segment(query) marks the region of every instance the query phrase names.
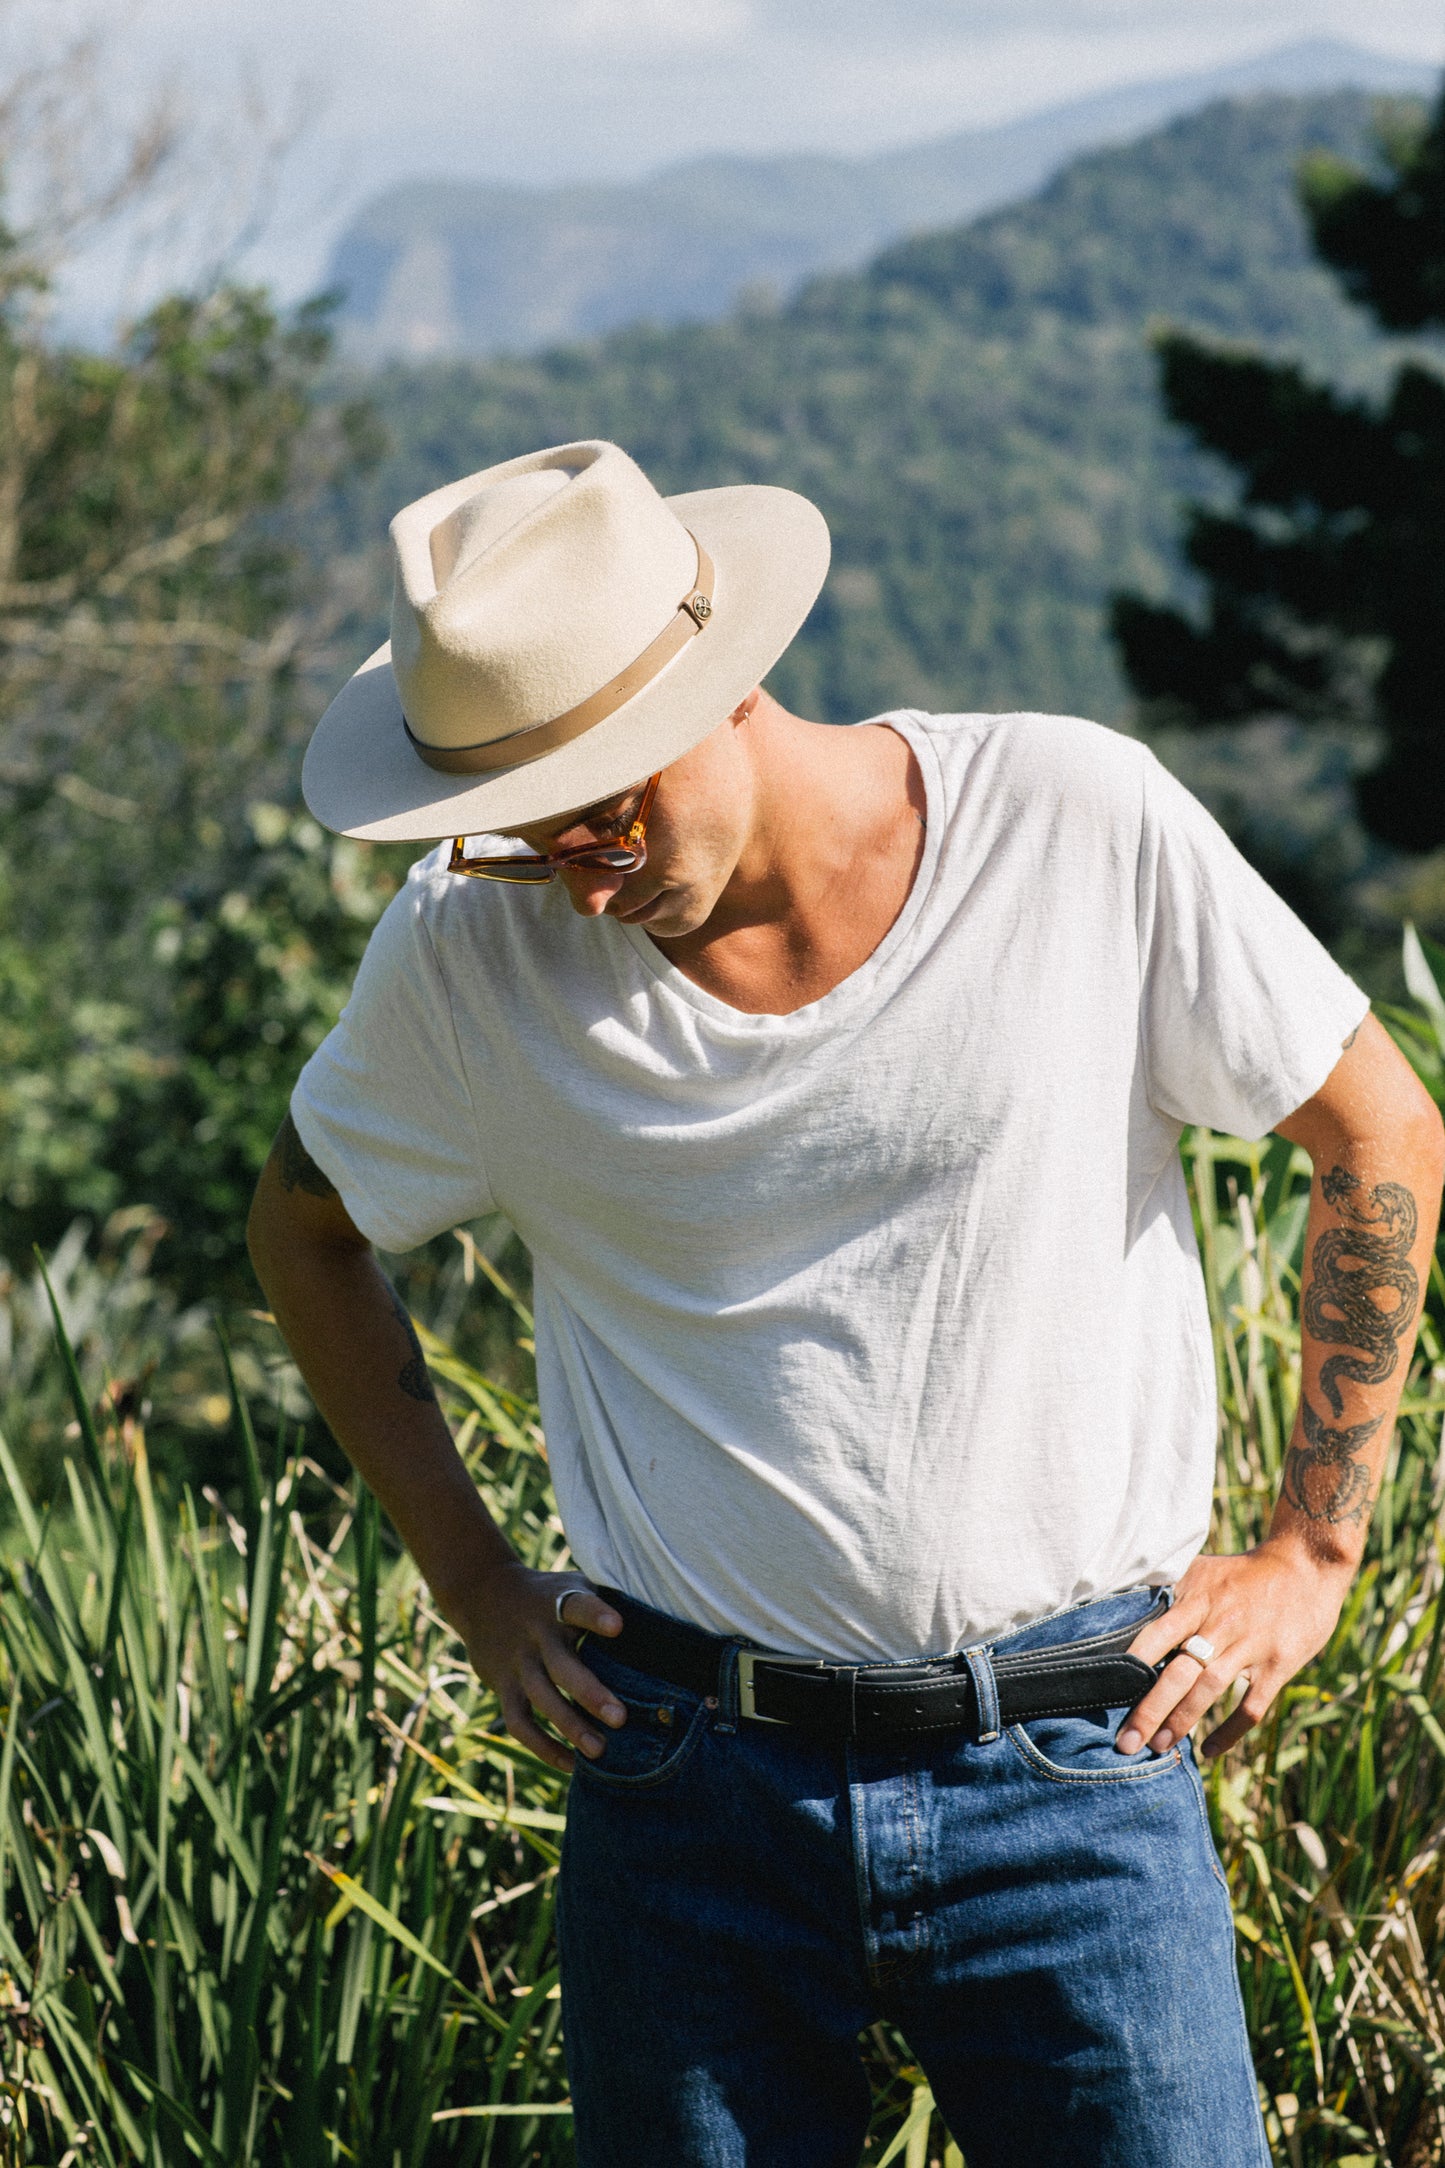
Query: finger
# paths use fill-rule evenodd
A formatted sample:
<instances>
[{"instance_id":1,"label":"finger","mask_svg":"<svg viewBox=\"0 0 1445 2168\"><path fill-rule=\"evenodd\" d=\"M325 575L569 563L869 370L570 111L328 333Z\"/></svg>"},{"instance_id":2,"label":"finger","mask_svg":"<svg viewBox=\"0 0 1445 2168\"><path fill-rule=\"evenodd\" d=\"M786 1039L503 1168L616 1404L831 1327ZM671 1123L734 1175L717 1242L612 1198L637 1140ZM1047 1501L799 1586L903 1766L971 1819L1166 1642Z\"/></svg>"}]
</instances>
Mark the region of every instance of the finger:
<instances>
[{"instance_id":1,"label":"finger","mask_svg":"<svg viewBox=\"0 0 1445 2168\"><path fill-rule=\"evenodd\" d=\"M1267 1713L1277 1693L1279 1682L1256 1680L1249 1682L1243 1699L1227 1719L1207 1736L1200 1750L1206 1757L1213 1758L1228 1750L1247 1734Z\"/></svg>"},{"instance_id":2,"label":"finger","mask_svg":"<svg viewBox=\"0 0 1445 2168\"><path fill-rule=\"evenodd\" d=\"M1225 1657L1200 1668L1199 1676L1148 1742L1154 1753L1162 1754L1191 1732L1213 1703L1229 1692L1243 1666L1239 1658L1232 1662Z\"/></svg>"},{"instance_id":3,"label":"finger","mask_svg":"<svg viewBox=\"0 0 1445 2168\"><path fill-rule=\"evenodd\" d=\"M1164 1667L1155 1683L1128 1714L1116 1737L1116 1746L1121 1753L1135 1754L1165 1723L1199 1676L1200 1667L1196 1659L1178 1655Z\"/></svg>"},{"instance_id":4,"label":"finger","mask_svg":"<svg viewBox=\"0 0 1445 2168\"><path fill-rule=\"evenodd\" d=\"M559 1639L550 1643L545 1652L545 1669L555 1687L571 1701L614 1728L620 1727L626 1720L626 1710L611 1691L580 1661L571 1645Z\"/></svg>"},{"instance_id":5,"label":"finger","mask_svg":"<svg viewBox=\"0 0 1445 2168\"><path fill-rule=\"evenodd\" d=\"M521 1682L533 1711L567 1740L591 1759L602 1753L605 1741L588 1721L583 1711L576 1707L560 1693L539 1661L534 1660L523 1666Z\"/></svg>"},{"instance_id":6,"label":"finger","mask_svg":"<svg viewBox=\"0 0 1445 2168\"><path fill-rule=\"evenodd\" d=\"M572 1752L547 1733L533 1720L525 1698L520 1692L500 1697L502 1715L509 1736L549 1766L563 1773L570 1773L574 1760Z\"/></svg>"},{"instance_id":7,"label":"finger","mask_svg":"<svg viewBox=\"0 0 1445 2168\"><path fill-rule=\"evenodd\" d=\"M1166 1665L1155 1684L1127 1716L1115 1741L1121 1753L1135 1753L1147 1742L1161 1752L1197 1720L1197 1716L1224 1690L1238 1671L1218 1658L1207 1668L1194 1657L1181 1653ZM1196 1699L1199 1705L1186 1724L1185 1712ZM1155 1743L1167 1732L1168 1736L1163 1747Z\"/></svg>"},{"instance_id":8,"label":"finger","mask_svg":"<svg viewBox=\"0 0 1445 2168\"><path fill-rule=\"evenodd\" d=\"M612 1639L623 1631L623 1621L620 1615L586 1583L579 1583L563 1597L561 1607L564 1615L561 1622L569 1632L592 1632Z\"/></svg>"},{"instance_id":9,"label":"finger","mask_svg":"<svg viewBox=\"0 0 1445 2168\"><path fill-rule=\"evenodd\" d=\"M1208 1608L1208 1598L1202 1592L1196 1597L1180 1596L1170 1609L1145 1624L1127 1652L1153 1665L1169 1655L1203 1627Z\"/></svg>"}]
</instances>

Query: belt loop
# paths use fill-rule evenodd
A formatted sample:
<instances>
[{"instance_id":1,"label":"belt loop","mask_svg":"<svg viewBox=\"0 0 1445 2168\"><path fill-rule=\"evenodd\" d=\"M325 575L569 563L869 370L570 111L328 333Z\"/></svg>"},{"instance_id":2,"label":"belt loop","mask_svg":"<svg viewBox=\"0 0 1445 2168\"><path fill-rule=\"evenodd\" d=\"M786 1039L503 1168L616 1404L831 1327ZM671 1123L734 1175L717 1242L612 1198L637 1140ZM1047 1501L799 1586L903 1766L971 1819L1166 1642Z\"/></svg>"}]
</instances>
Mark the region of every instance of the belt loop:
<instances>
[{"instance_id":1,"label":"belt loop","mask_svg":"<svg viewBox=\"0 0 1445 2168\"><path fill-rule=\"evenodd\" d=\"M978 1744L994 1743L1001 1735L998 1691L990 1649L982 1645L961 1652L973 1680L977 1703L979 1729Z\"/></svg>"},{"instance_id":2,"label":"belt loop","mask_svg":"<svg viewBox=\"0 0 1445 2168\"><path fill-rule=\"evenodd\" d=\"M738 1670L738 1656L740 1648L751 1645L741 1639L729 1639L719 1664L717 1698L718 1706L714 1729L718 1734L729 1735L737 1733L740 1713Z\"/></svg>"}]
</instances>

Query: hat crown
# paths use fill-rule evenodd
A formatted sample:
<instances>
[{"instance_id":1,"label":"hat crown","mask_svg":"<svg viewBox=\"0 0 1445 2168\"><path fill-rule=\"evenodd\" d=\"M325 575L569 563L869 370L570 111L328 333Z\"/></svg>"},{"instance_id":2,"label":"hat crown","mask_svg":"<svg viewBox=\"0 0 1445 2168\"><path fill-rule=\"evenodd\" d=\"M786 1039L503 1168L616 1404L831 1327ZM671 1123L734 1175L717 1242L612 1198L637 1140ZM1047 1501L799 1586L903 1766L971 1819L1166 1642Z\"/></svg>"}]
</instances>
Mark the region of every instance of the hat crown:
<instances>
[{"instance_id":1,"label":"hat crown","mask_svg":"<svg viewBox=\"0 0 1445 2168\"><path fill-rule=\"evenodd\" d=\"M533 729L579 705L630 664L669 623L696 576L697 553L691 536L637 465L614 443L584 441L530 454L443 488L405 508L390 524L395 563L392 615L392 666L408 726L417 738L441 749L491 743Z\"/></svg>"},{"instance_id":2,"label":"hat crown","mask_svg":"<svg viewBox=\"0 0 1445 2168\"><path fill-rule=\"evenodd\" d=\"M570 470L552 468L513 476L469 496L433 529L428 541L432 570L437 591L465 575L476 561L530 511L537 508L568 483Z\"/></svg>"}]
</instances>

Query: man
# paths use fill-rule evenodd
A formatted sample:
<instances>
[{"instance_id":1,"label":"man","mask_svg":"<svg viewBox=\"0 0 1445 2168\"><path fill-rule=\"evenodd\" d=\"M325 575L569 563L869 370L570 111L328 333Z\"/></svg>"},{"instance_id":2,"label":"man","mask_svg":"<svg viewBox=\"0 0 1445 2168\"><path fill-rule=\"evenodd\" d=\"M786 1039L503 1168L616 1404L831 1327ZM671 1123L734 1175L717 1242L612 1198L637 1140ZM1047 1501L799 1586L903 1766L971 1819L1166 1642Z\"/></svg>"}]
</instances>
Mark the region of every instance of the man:
<instances>
[{"instance_id":1,"label":"man","mask_svg":"<svg viewBox=\"0 0 1445 2168\"><path fill-rule=\"evenodd\" d=\"M828 549L820 515L789 492L743 487L663 500L618 448L593 442L514 459L407 508L396 520L393 633L318 726L304 778L317 817L357 836L464 839L421 862L375 933L343 1020L304 1072L252 1212L256 1268L320 1409L410 1547L516 1737L557 1768L575 1766L560 1898L565 2033L583 2168L853 2168L869 2112L856 2035L885 2016L909 2038L972 2168L1242 2168L1267 2162L1234 1967L1232 1924L1188 1736L1209 1705L1248 1682L1206 1746L1234 1742L1329 1638L1358 1555L1415 1329L1444 1163L1439 1118L1356 989L1142 747L1060 718L893 715L845 730L802 722L757 689L821 588ZM1186 1122L1297 1140L1313 1157L1300 1418L1270 1539L1243 1557L1204 1556L1216 1439L1208 1323L1176 1144ZM535 1259L540 1389L558 1500L578 1572L526 1572L486 1517L435 1405L409 1322L373 1258L493 1209L508 1215Z\"/></svg>"}]
</instances>

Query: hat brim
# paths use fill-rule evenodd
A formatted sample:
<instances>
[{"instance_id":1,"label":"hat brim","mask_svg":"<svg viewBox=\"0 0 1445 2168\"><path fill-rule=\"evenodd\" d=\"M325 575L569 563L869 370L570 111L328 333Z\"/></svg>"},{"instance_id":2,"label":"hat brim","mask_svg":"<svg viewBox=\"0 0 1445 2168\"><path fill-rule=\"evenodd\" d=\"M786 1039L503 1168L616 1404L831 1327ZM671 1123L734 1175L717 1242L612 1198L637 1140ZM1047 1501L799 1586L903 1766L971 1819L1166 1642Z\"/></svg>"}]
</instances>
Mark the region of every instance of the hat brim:
<instances>
[{"instance_id":1,"label":"hat brim","mask_svg":"<svg viewBox=\"0 0 1445 2168\"><path fill-rule=\"evenodd\" d=\"M671 496L667 504L706 549L715 567L714 612L706 628L628 703L574 740L534 760L481 774L446 775L425 765L406 737L387 643L368 658L327 709L311 738L302 769L302 794L315 818L334 832L375 841L416 841L509 828L543 820L605 799L679 758L723 722L782 655L805 620L826 578L830 548L827 524L815 506L795 492L763 485L744 485Z\"/></svg>"}]
</instances>

